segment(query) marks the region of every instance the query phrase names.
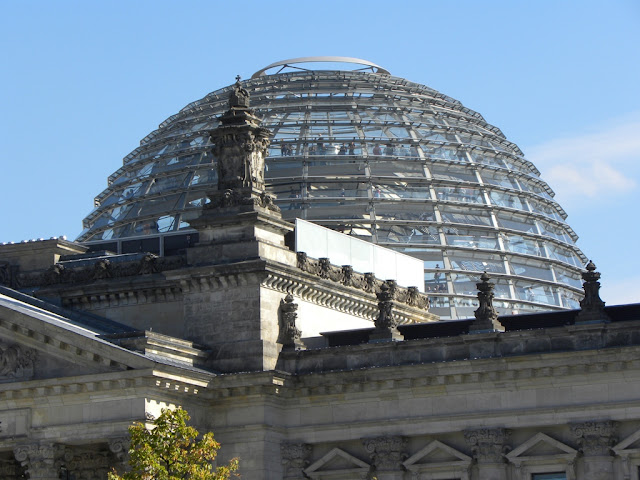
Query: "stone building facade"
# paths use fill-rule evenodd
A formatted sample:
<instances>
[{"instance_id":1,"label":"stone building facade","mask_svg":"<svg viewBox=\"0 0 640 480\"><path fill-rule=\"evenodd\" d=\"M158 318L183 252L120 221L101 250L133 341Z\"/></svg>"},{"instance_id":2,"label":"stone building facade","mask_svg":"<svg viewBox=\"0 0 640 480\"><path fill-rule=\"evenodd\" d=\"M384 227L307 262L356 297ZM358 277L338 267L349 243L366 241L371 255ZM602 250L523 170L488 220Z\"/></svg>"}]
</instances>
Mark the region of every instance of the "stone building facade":
<instances>
[{"instance_id":1,"label":"stone building facade","mask_svg":"<svg viewBox=\"0 0 640 480\"><path fill-rule=\"evenodd\" d=\"M188 410L197 429L214 431L222 446L221 459L239 456L242 476L248 479L486 480L638 479L640 460L640 305L605 307L598 295L599 277L591 263L585 274L585 299L579 310L498 317L492 303L492 283L486 275L479 279L479 304L475 319L441 322L428 310L428 299L418 291L293 251L288 238L293 226L282 219L255 168L268 140L239 88L231 101L225 127L216 138L230 156L219 175L228 183L209 195L211 201L192 225L199 230L199 243L177 256L89 254L83 245L59 239L0 246L0 388L0 478L103 480L109 468L127 468L127 426L178 405ZM309 336L301 326L330 320L361 327ZM299 318L300 305L310 318Z\"/></svg>"}]
</instances>

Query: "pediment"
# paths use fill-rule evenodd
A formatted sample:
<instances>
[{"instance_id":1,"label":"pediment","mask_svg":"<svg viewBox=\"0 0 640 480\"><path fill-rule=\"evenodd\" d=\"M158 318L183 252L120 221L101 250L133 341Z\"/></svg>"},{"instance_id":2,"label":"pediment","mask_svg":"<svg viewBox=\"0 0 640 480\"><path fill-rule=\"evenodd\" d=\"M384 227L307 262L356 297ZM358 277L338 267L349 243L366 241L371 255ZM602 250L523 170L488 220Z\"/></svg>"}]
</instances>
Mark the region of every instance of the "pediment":
<instances>
[{"instance_id":1,"label":"pediment","mask_svg":"<svg viewBox=\"0 0 640 480\"><path fill-rule=\"evenodd\" d=\"M640 429L631 435L627 437L620 442L611 449L619 454L624 452L629 453L635 453L640 452Z\"/></svg>"},{"instance_id":2,"label":"pediment","mask_svg":"<svg viewBox=\"0 0 640 480\"><path fill-rule=\"evenodd\" d=\"M11 341L7 338L0 337L0 384L25 381L105 373L118 369L87 358L75 358L71 361L60 356L55 356L44 351Z\"/></svg>"},{"instance_id":3,"label":"pediment","mask_svg":"<svg viewBox=\"0 0 640 480\"><path fill-rule=\"evenodd\" d=\"M560 456L570 458L575 457L578 451L569 446L556 440L541 432L539 432L527 441L516 448L505 456L513 463L520 463L524 461L529 461L537 459L547 459L551 457L556 457Z\"/></svg>"},{"instance_id":4,"label":"pediment","mask_svg":"<svg viewBox=\"0 0 640 480\"><path fill-rule=\"evenodd\" d=\"M451 467L458 466L466 466L470 465L472 458L457 450L437 440L434 440L415 454L402 463L408 470L413 471L421 470L427 468L433 468L443 466Z\"/></svg>"},{"instance_id":5,"label":"pediment","mask_svg":"<svg viewBox=\"0 0 640 480\"><path fill-rule=\"evenodd\" d=\"M351 455L339 448L335 448L304 470L304 473L313 479L318 478L328 478L340 476L356 476L350 478L357 478L361 475L366 475L370 469L370 465Z\"/></svg>"},{"instance_id":6,"label":"pediment","mask_svg":"<svg viewBox=\"0 0 640 480\"><path fill-rule=\"evenodd\" d=\"M100 338L101 332L79 324L72 319L18 299L9 297L0 293L0 383L14 382L48 378L94 374L151 367L154 363L143 356L127 350Z\"/></svg>"}]
</instances>

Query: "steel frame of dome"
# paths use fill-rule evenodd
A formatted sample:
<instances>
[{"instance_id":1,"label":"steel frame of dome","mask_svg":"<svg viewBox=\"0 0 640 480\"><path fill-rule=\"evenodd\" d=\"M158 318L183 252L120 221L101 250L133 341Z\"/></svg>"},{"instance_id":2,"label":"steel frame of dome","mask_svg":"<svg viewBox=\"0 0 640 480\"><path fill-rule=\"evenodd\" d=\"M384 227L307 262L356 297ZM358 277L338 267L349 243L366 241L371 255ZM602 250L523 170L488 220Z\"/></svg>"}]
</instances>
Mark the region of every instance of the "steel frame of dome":
<instances>
[{"instance_id":1,"label":"steel frame of dome","mask_svg":"<svg viewBox=\"0 0 640 480\"><path fill-rule=\"evenodd\" d=\"M241 84L250 92L252 106L273 134L265 177L270 191L276 194L285 219L300 217L420 258L425 262L425 287L432 299L432 311L444 318L467 318L474 315L477 278L482 271L489 272L496 284L496 306L500 313L519 313L576 307L581 295L581 267L587 260L575 244L577 236L566 223L566 212L553 200L553 192L516 145L508 141L500 130L458 101L425 86L382 73L333 70L300 70L272 75L257 75ZM109 177L108 186L95 200L96 207L84 220L85 229L77 240L95 248L107 247L121 251L124 240L138 240L140 249L153 250L145 241L160 238L160 252L166 239L194 231L187 225L206 201L205 193L218 183L207 132L218 125L217 117L225 111L231 87L224 87L183 108L141 141L141 145L124 158L123 167Z\"/></svg>"}]
</instances>

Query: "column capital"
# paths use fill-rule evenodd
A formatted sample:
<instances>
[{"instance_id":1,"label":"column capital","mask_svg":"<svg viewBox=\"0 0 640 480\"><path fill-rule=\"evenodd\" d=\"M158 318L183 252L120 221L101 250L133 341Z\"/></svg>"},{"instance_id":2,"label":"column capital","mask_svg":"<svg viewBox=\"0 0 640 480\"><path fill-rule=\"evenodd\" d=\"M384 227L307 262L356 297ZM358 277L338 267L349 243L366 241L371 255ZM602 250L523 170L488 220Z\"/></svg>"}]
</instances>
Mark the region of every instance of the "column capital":
<instances>
[{"instance_id":1,"label":"column capital","mask_svg":"<svg viewBox=\"0 0 640 480\"><path fill-rule=\"evenodd\" d=\"M407 441L405 437L399 436L379 436L381 437L367 438L362 440L364 446L369 454L376 471L400 471L403 469L402 462L408 458L406 451Z\"/></svg>"},{"instance_id":2,"label":"column capital","mask_svg":"<svg viewBox=\"0 0 640 480\"><path fill-rule=\"evenodd\" d=\"M59 471L64 453L64 446L49 442L47 443L35 443L19 445L14 448L14 454L15 458L25 469L29 476L30 480L57 480L59 477Z\"/></svg>"},{"instance_id":3,"label":"column capital","mask_svg":"<svg viewBox=\"0 0 640 480\"><path fill-rule=\"evenodd\" d=\"M464 432L465 439L473 454L475 460L479 463L505 463L504 454L509 448L506 442L511 433L510 430L502 428L482 428L484 429L468 430Z\"/></svg>"},{"instance_id":4,"label":"column capital","mask_svg":"<svg viewBox=\"0 0 640 480\"><path fill-rule=\"evenodd\" d=\"M617 423L613 421L589 421L570 425L573 434L580 449L585 456L608 456L612 454L610 449L616 442Z\"/></svg>"}]
</instances>

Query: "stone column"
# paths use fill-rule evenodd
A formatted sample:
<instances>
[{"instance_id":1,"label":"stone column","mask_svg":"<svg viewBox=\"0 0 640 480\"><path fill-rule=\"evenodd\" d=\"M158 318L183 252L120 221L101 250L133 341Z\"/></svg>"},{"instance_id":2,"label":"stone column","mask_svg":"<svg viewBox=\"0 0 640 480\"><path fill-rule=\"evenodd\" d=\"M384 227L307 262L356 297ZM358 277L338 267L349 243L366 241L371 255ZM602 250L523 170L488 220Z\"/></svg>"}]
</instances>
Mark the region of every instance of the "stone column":
<instances>
[{"instance_id":1,"label":"stone column","mask_svg":"<svg viewBox=\"0 0 640 480\"><path fill-rule=\"evenodd\" d=\"M507 480L507 466L504 455L508 448L506 441L511 433L510 430L499 428L487 428L483 429L472 430L464 432L465 439L473 454L473 457L477 465L478 479L503 480Z\"/></svg>"},{"instance_id":2,"label":"stone column","mask_svg":"<svg viewBox=\"0 0 640 480\"><path fill-rule=\"evenodd\" d=\"M37 444L32 444L16 446L14 449L14 454L17 461L25 468L30 480L59 480L60 459L63 452L61 446L51 443L47 443Z\"/></svg>"},{"instance_id":3,"label":"stone column","mask_svg":"<svg viewBox=\"0 0 640 480\"><path fill-rule=\"evenodd\" d=\"M408 458L406 451L406 438L399 436L385 436L367 439L363 439L363 443L372 460L372 464L375 470L374 475L377 480L402 480L404 475L404 469L402 462Z\"/></svg>"},{"instance_id":4,"label":"stone column","mask_svg":"<svg viewBox=\"0 0 640 480\"><path fill-rule=\"evenodd\" d=\"M613 478L614 472L614 458L612 454L611 448L616 442L615 434L617 425L612 421L595 421L576 424L571 425L571 430L583 455L582 462L582 474L580 478L586 480L609 480Z\"/></svg>"},{"instance_id":5,"label":"stone column","mask_svg":"<svg viewBox=\"0 0 640 480\"><path fill-rule=\"evenodd\" d=\"M310 463L309 460L312 450L311 445L303 443L281 443L281 451L284 479L301 479L306 477L303 471Z\"/></svg>"}]
</instances>

